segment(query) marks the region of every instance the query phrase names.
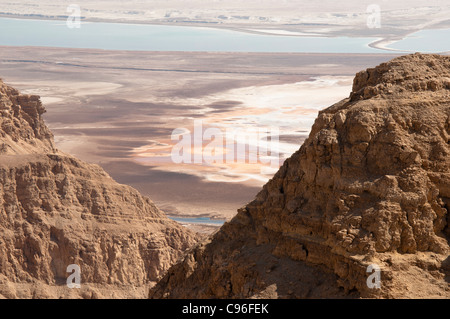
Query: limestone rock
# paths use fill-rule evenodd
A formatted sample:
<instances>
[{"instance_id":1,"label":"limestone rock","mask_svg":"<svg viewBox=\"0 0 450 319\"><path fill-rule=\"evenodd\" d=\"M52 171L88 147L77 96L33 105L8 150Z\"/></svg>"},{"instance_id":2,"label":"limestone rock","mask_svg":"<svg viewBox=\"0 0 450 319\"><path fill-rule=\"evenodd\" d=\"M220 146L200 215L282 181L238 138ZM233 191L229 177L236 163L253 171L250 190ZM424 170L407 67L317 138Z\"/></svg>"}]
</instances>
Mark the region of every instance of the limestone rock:
<instances>
[{"instance_id":1,"label":"limestone rock","mask_svg":"<svg viewBox=\"0 0 450 319\"><path fill-rule=\"evenodd\" d=\"M41 116L45 110L37 96L22 95L16 90L0 82L0 293L0 297L11 298L139 298L147 296L148 290L185 251L197 242L198 236L169 219L149 200L130 187L118 184L98 166L85 163L71 156L56 150L51 133L44 123ZM67 266L77 264L81 270L81 289L70 289L66 286Z\"/></svg>"},{"instance_id":2,"label":"limestone rock","mask_svg":"<svg viewBox=\"0 0 450 319\"><path fill-rule=\"evenodd\" d=\"M191 251L183 261L173 266L160 282L150 290L150 298L359 298L450 298L449 246L450 232L450 56L415 54L398 58L356 75L350 97L320 112L308 138L297 152L285 162L278 172L263 188L253 201L239 211L237 216L227 224L207 242ZM377 265L381 270L381 289L372 289L367 285L369 265Z\"/></svg>"}]
</instances>

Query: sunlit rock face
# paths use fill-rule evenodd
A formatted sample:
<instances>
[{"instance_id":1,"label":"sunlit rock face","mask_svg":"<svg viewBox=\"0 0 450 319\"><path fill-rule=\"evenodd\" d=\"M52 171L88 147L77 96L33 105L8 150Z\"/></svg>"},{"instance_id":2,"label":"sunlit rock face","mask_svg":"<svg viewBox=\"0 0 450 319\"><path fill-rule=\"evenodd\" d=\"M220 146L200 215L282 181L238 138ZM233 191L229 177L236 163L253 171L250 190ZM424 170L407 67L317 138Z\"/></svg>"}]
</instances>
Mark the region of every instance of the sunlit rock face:
<instances>
[{"instance_id":1,"label":"sunlit rock face","mask_svg":"<svg viewBox=\"0 0 450 319\"><path fill-rule=\"evenodd\" d=\"M167 269L181 257L184 251L198 241L196 235L169 219L149 200L130 187L118 184L97 165L88 164L55 149L52 134L44 123L41 116L45 111L38 96L21 95L18 91L0 82L0 285L0 297L11 298L92 298L113 297L140 298L147 294L149 286L163 275ZM70 265L77 265L81 272L81 289L70 289L65 283L70 274L66 271Z\"/></svg>"},{"instance_id":2,"label":"sunlit rock face","mask_svg":"<svg viewBox=\"0 0 450 319\"><path fill-rule=\"evenodd\" d=\"M186 297L209 298L353 298L364 297L387 298L450 298L449 271L450 148L450 56L416 54L398 58L357 74L349 97L320 112L307 139L298 151L289 158L251 203L239 210L238 215L209 240L195 249L181 262L172 267L167 274L150 292L150 298L175 298ZM379 290L368 281L376 269L381 270Z\"/></svg>"}]
</instances>

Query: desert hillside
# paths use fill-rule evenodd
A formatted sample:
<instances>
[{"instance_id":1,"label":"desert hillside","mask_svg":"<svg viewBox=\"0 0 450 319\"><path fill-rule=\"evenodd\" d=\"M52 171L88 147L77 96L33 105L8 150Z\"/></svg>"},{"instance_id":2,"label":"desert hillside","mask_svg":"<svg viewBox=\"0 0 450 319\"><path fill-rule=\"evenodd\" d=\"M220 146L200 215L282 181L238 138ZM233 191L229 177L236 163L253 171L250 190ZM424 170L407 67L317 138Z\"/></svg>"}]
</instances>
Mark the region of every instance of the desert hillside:
<instances>
[{"instance_id":1,"label":"desert hillside","mask_svg":"<svg viewBox=\"0 0 450 319\"><path fill-rule=\"evenodd\" d=\"M85 163L55 148L52 134L43 122L42 115L45 111L38 96L23 95L0 81L0 298L99 298L103 297L118 298L140 298L147 295L149 286L160 278L168 268L180 258L185 250L197 242L198 236L170 220L149 200L130 187L118 184L98 166ZM81 270L81 289L69 289L65 283L70 274L67 270L68 265L78 265Z\"/></svg>"},{"instance_id":2,"label":"desert hillside","mask_svg":"<svg viewBox=\"0 0 450 319\"><path fill-rule=\"evenodd\" d=\"M192 250L183 261L173 266L160 282L150 290L150 298L419 298L450 298L450 227L450 92L450 56L415 54L398 58L357 74L349 97L320 112L308 138L297 152L288 159L273 178L263 188L252 202L240 209L238 215L206 242ZM371 264L381 268L381 289L368 287L367 281Z\"/></svg>"}]
</instances>

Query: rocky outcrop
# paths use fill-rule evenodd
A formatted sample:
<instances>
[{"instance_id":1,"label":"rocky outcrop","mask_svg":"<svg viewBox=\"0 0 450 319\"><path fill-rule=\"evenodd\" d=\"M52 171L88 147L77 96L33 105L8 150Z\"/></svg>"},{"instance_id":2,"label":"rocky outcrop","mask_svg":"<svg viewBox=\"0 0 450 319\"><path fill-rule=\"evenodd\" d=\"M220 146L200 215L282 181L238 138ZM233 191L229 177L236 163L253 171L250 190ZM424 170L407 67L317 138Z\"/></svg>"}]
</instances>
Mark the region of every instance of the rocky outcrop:
<instances>
[{"instance_id":1,"label":"rocky outcrop","mask_svg":"<svg viewBox=\"0 0 450 319\"><path fill-rule=\"evenodd\" d=\"M98 166L85 163L55 149L51 133L42 120L44 109L38 97L24 95L0 82L0 297L11 298L134 298L145 297L150 286L199 239L196 235L169 219L149 200L130 187L118 184ZM81 271L81 289L69 289L66 284L68 276L67 267L74 264L79 266Z\"/></svg>"},{"instance_id":2,"label":"rocky outcrop","mask_svg":"<svg viewBox=\"0 0 450 319\"><path fill-rule=\"evenodd\" d=\"M239 211L237 215L209 240L190 252L184 260L171 268L167 274L150 292L150 298L257 298L261 297L274 298L450 298L449 240L450 176L450 56L416 54L398 58L356 75L350 97L320 112L308 138L297 152L288 159L273 178L263 188L253 201ZM377 265L381 271L381 289L367 284L374 277L369 277Z\"/></svg>"},{"instance_id":3,"label":"rocky outcrop","mask_svg":"<svg viewBox=\"0 0 450 319\"><path fill-rule=\"evenodd\" d=\"M55 152L56 150L53 141L53 135L44 123L41 116L46 111L38 96L22 95L15 89L7 86L0 80L0 155L27 154L37 154L47 152Z\"/></svg>"}]
</instances>

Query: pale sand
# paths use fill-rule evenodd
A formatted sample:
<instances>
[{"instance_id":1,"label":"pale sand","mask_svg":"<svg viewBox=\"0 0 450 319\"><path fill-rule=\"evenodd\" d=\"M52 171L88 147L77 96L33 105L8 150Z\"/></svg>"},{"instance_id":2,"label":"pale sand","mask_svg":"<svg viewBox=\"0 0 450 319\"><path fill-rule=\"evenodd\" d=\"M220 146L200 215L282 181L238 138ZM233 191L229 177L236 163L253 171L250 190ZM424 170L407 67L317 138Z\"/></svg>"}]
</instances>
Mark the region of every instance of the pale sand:
<instances>
[{"instance_id":1,"label":"pale sand","mask_svg":"<svg viewBox=\"0 0 450 319\"><path fill-rule=\"evenodd\" d=\"M122 85L114 83L104 82L88 82L66 81L63 80L59 81L40 81L40 87L37 89L34 82L21 81L20 83L10 82L11 85L18 85L28 87L33 87L33 88L22 90L22 93L38 95L47 103L55 103L66 99L71 96L74 97L82 97L98 95L108 95L121 87Z\"/></svg>"},{"instance_id":2,"label":"pale sand","mask_svg":"<svg viewBox=\"0 0 450 319\"><path fill-rule=\"evenodd\" d=\"M80 6L83 21L108 21L128 23L167 23L180 25L185 24L199 26L228 27L260 30L273 29L285 32L308 33L314 32L327 33L355 34L364 33L370 35L374 33L390 35L404 31L410 31L419 28L428 27L448 18L450 10L449 4L441 0L430 0L426 2L419 0L412 0L384 1L377 3L380 7L382 22L389 26L380 30L373 30L367 27L367 8L372 2L363 3L358 0L349 0L338 2L333 0L311 1L292 0L288 1L270 0L246 0L245 2L237 0L216 1L196 0L155 0L151 1L131 0L127 1L111 0L100 0L96 1L82 0L77 0L76 4ZM12 2L8 0L0 0L0 7L5 16L25 17L32 14L32 18L56 18L60 16L67 16L71 13L67 11L69 2L58 2L46 0L29 0L25 2Z\"/></svg>"},{"instance_id":3,"label":"pale sand","mask_svg":"<svg viewBox=\"0 0 450 319\"><path fill-rule=\"evenodd\" d=\"M289 31L278 29L248 29L248 31L251 31L259 33L275 35L290 36L303 36L310 37L321 36L321 34L315 33L311 33L299 32Z\"/></svg>"}]
</instances>

